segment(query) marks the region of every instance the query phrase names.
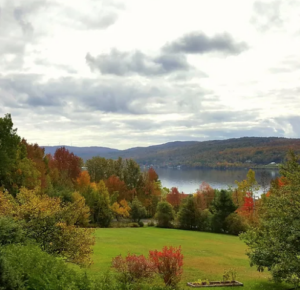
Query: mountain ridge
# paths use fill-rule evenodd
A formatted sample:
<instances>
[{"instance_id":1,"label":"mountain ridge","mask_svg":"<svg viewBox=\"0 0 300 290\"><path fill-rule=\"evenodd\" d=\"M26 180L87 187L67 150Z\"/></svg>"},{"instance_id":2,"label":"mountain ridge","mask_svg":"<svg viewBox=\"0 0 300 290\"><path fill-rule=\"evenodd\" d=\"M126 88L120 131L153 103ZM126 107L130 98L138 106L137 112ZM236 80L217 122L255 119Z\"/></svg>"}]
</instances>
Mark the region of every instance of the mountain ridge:
<instances>
[{"instance_id":1,"label":"mountain ridge","mask_svg":"<svg viewBox=\"0 0 300 290\"><path fill-rule=\"evenodd\" d=\"M93 146L87 147L65 146L66 148L85 160L89 159L95 156L99 156L107 158L116 159L119 157L133 159L142 165L167 166L202 167L232 167L260 165L265 165L272 162L279 163L283 162L286 154L289 149L293 149L295 152L300 153L300 139L296 138L270 137L241 137L222 140L194 141L176 141L144 147L135 147L123 150L113 149L113 148ZM63 146L40 146L45 148L45 152L53 154L56 149Z\"/></svg>"}]
</instances>

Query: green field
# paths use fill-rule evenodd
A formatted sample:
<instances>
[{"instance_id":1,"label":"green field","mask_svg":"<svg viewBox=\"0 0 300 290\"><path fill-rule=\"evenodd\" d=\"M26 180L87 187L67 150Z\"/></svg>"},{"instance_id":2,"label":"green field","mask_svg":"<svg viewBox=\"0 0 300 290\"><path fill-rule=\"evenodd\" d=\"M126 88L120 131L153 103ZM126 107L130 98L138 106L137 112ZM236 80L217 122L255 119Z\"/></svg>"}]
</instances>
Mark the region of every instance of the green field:
<instances>
[{"instance_id":1,"label":"green field","mask_svg":"<svg viewBox=\"0 0 300 290\"><path fill-rule=\"evenodd\" d=\"M188 281L195 281L199 279L221 280L224 269L233 268L237 269L238 275L237 280L244 283L244 289L264 289L268 290L275 289L285 289L292 288L285 285L276 285L269 281L270 276L268 272L258 273L255 268L249 266L249 261L245 254L246 248L245 244L237 237L233 236L209 233L167 229L162 229L150 227L146 228L118 228L96 229L96 244L93 257L94 263L90 270L94 274L102 273L109 268L112 258L120 254L125 255L129 252L131 253L148 255L148 250L161 249L164 245L181 246L184 257L184 274L181 284L182 288ZM220 287L216 289L228 289L228 287ZM188 290L193 288L186 287Z\"/></svg>"}]
</instances>

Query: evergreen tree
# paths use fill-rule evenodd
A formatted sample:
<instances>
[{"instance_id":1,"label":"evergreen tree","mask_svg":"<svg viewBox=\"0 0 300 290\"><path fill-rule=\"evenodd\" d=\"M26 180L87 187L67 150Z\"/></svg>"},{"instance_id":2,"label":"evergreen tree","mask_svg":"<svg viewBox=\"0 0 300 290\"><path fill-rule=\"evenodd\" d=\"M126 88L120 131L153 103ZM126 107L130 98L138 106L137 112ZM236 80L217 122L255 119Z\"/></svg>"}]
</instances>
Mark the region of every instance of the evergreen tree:
<instances>
[{"instance_id":1,"label":"evergreen tree","mask_svg":"<svg viewBox=\"0 0 300 290\"><path fill-rule=\"evenodd\" d=\"M226 218L237 209L236 205L233 202L231 197L231 193L225 190L220 190L222 191L217 191L211 207L211 212L213 213L212 222L212 231L217 232L226 232L227 230L227 226L225 222Z\"/></svg>"}]
</instances>

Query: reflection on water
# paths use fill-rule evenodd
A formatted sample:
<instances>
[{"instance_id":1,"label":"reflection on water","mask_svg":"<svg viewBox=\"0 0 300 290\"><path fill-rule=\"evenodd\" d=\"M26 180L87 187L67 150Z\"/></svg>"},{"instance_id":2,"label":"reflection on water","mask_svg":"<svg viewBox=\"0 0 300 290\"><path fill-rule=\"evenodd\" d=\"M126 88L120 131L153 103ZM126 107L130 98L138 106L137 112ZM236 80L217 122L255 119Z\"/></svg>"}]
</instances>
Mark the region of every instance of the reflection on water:
<instances>
[{"instance_id":1,"label":"reflection on water","mask_svg":"<svg viewBox=\"0 0 300 290\"><path fill-rule=\"evenodd\" d=\"M179 191L183 191L185 193L194 193L201 183L204 181L210 184L212 188L219 189L224 188L225 190L229 186L235 187L234 181L236 180L240 181L246 178L248 170L246 169L225 170L207 169L175 169L155 168L155 170L158 174L163 186L169 188L174 187L178 187ZM256 179L260 185L264 183L269 185L270 181L274 178L280 176L278 170L272 169L273 170L268 169L264 170L259 169L255 170L256 175ZM261 193L262 189L258 192Z\"/></svg>"}]
</instances>

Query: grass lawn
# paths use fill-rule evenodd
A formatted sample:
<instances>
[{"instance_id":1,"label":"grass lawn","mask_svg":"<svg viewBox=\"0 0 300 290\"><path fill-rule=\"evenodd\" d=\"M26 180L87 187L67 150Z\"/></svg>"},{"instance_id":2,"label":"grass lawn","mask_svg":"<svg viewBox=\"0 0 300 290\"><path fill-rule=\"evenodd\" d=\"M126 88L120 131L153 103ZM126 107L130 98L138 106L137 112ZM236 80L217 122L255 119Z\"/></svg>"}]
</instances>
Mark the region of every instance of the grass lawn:
<instances>
[{"instance_id":1,"label":"grass lawn","mask_svg":"<svg viewBox=\"0 0 300 290\"><path fill-rule=\"evenodd\" d=\"M255 268L249 266L249 261L245 254L246 248L245 244L237 237L233 236L209 233L167 229L162 229L151 227L144 228L118 228L96 229L96 245L94 249L93 264L90 271L96 274L106 271L110 266L112 258L120 254L125 255L129 252L131 253L148 255L148 251L156 249L160 250L164 245L181 246L184 257L184 272L181 286L187 289L193 289L185 286L187 282L197 281L198 279L221 280L224 269L233 268L237 269L238 276L237 280L244 283L244 290L255 289L271 290L276 289L287 289L292 288L285 285L276 285L270 281L268 272L258 273ZM218 289L228 289L228 287L219 287Z\"/></svg>"}]
</instances>

